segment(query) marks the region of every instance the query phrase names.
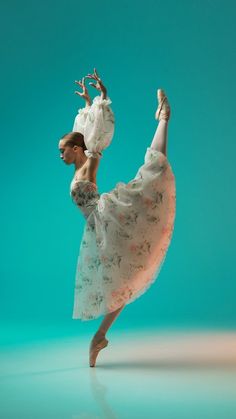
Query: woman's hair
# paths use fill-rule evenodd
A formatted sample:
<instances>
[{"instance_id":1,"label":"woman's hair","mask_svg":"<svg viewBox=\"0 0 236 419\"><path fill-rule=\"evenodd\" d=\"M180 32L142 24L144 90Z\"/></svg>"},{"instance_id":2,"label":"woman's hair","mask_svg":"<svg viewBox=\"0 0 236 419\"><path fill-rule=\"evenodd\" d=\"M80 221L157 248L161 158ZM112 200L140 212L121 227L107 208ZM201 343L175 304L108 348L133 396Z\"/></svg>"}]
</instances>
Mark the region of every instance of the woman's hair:
<instances>
[{"instance_id":1,"label":"woman's hair","mask_svg":"<svg viewBox=\"0 0 236 419\"><path fill-rule=\"evenodd\" d=\"M85 150L87 150L86 146L84 142L84 138L83 134L82 134L78 132L71 132L66 134L62 137L61 138L65 143L66 146L70 146L73 147L74 145L79 146L83 148L83 152Z\"/></svg>"}]
</instances>

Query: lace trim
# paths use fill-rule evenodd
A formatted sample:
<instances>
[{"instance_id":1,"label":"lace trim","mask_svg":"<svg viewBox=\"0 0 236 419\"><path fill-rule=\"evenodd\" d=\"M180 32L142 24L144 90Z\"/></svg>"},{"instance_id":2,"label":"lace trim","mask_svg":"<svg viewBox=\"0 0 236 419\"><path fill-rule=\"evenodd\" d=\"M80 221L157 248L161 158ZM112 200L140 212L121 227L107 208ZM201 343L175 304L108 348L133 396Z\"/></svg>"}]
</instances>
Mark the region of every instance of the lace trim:
<instances>
[{"instance_id":1,"label":"lace trim","mask_svg":"<svg viewBox=\"0 0 236 419\"><path fill-rule=\"evenodd\" d=\"M106 105L104 106L109 106L112 102L110 98L108 96L106 99L102 99L101 96L96 96L93 101L93 104L101 106Z\"/></svg>"},{"instance_id":2,"label":"lace trim","mask_svg":"<svg viewBox=\"0 0 236 419\"><path fill-rule=\"evenodd\" d=\"M95 152L87 150L85 150L84 153L88 158L100 158L102 157L102 153L100 152Z\"/></svg>"}]
</instances>

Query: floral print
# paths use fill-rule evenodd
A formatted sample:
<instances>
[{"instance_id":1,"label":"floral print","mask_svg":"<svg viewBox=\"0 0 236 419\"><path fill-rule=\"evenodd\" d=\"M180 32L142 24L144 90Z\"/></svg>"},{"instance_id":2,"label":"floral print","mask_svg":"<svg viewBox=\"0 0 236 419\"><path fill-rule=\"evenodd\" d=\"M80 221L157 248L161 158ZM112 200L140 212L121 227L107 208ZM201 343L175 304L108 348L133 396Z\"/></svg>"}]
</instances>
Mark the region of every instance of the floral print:
<instances>
[{"instance_id":1,"label":"floral print","mask_svg":"<svg viewBox=\"0 0 236 419\"><path fill-rule=\"evenodd\" d=\"M117 309L124 304L128 304L134 301L146 291L156 279L164 262L173 233L176 207L176 201L175 178L170 165L165 155L161 152L148 147L144 159L144 163L139 169L134 179L127 183L119 182L111 192L99 194L96 184L86 180L72 180L70 190L71 198L81 211L86 219L76 270L74 297L73 319L91 320Z\"/></svg>"}]
</instances>

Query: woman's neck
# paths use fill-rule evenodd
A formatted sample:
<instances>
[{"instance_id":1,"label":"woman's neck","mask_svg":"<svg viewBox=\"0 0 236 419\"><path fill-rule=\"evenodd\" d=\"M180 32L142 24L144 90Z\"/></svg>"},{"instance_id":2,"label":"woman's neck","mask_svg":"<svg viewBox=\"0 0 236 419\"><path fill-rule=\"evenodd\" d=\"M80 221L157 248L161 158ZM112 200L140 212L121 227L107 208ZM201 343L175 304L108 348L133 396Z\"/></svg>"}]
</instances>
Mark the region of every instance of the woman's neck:
<instances>
[{"instance_id":1,"label":"woman's neck","mask_svg":"<svg viewBox=\"0 0 236 419\"><path fill-rule=\"evenodd\" d=\"M75 160L75 172L77 172L78 174L79 171L84 172L82 171L86 171L87 167L87 165L86 164L88 159L85 156L85 158L82 162L81 159L77 162Z\"/></svg>"}]
</instances>

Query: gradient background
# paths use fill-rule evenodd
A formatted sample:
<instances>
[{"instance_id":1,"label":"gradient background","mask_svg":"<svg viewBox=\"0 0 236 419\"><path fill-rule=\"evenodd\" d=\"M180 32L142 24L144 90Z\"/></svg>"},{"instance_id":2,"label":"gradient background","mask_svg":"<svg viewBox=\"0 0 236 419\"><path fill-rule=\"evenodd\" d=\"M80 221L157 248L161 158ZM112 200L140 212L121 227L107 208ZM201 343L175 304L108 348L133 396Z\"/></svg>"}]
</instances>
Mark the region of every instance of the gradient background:
<instances>
[{"instance_id":1,"label":"gradient background","mask_svg":"<svg viewBox=\"0 0 236 419\"><path fill-rule=\"evenodd\" d=\"M191 1L90 1L4 1L1 4L1 142L1 320L5 328L1 338L8 343L65 333L79 334L84 332L95 331L102 318L84 323L72 319L75 271L84 222L83 216L70 199L69 188L74 169L63 164L59 157L58 138L72 129L74 118L84 101L73 92L78 87L73 83L96 67L108 90L116 120L115 136L110 146L104 153L97 179L100 193L110 191L118 181L127 182L135 176L155 132L156 89L160 87L166 89L172 108L172 116L169 126L168 157L176 177L177 207L174 233L165 263L157 280L145 295L125 308L113 329L161 327L213 328L234 329L236 324L235 295L236 286L235 243L236 226L235 215L236 192L235 181L236 126L234 122L236 58L235 39L236 2L219 0ZM90 88L92 98L97 94L96 89ZM52 324L50 331L45 328Z\"/></svg>"},{"instance_id":2,"label":"gradient background","mask_svg":"<svg viewBox=\"0 0 236 419\"><path fill-rule=\"evenodd\" d=\"M236 340L235 277L236 192L235 183L236 127L235 121L236 73L236 6L234 1L225 0L105 1L30 1L2 0L0 8L1 54L1 245L0 356L1 362L0 385L0 419L149 419L234 419L236 415ZM72 319L76 265L85 221L80 211L71 201L69 188L75 167L66 165L59 159L58 139L71 129L78 110L85 102L73 92L78 87L73 82L92 71L96 67L108 90L116 120L115 135L109 148L104 151L97 179L100 193L109 191L120 181L127 182L134 178L155 132L156 88L164 88L171 102L172 114L169 126L168 157L176 178L176 212L175 227L166 259L157 280L147 292L123 310L108 332L109 348L99 355L98 368L88 368L88 345L102 318L85 322ZM93 98L98 91L89 88Z\"/></svg>"}]
</instances>

